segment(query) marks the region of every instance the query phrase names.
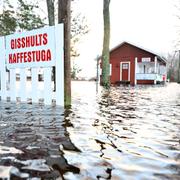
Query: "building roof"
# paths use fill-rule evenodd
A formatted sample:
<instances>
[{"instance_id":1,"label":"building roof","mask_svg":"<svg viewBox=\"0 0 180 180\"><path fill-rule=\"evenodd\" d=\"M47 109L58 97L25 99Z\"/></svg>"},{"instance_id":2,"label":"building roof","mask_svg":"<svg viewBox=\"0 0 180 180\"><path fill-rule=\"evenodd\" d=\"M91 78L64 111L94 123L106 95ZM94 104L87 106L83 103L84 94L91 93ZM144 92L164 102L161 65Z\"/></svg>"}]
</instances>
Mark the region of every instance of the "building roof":
<instances>
[{"instance_id":1,"label":"building roof","mask_svg":"<svg viewBox=\"0 0 180 180\"><path fill-rule=\"evenodd\" d=\"M140 49L148 52L156 56L157 56L158 60L159 60L164 63L166 63L166 59L162 56L156 53L141 46L137 45L136 45L133 43L131 43L127 41L123 41L123 42L116 46L110 50L110 53L120 47L126 43L127 44L131 45Z\"/></svg>"},{"instance_id":2,"label":"building roof","mask_svg":"<svg viewBox=\"0 0 180 180\"><path fill-rule=\"evenodd\" d=\"M114 47L110 50L110 53L115 50L117 49L126 43L127 44L128 44L140 49L150 53L156 56L157 56L158 60L159 60L164 63L166 64L167 61L166 60L164 57L156 53L141 46L137 45L136 45L133 43L131 43L127 41L124 41L118 45ZM102 56L100 56L96 59L101 59Z\"/></svg>"}]
</instances>

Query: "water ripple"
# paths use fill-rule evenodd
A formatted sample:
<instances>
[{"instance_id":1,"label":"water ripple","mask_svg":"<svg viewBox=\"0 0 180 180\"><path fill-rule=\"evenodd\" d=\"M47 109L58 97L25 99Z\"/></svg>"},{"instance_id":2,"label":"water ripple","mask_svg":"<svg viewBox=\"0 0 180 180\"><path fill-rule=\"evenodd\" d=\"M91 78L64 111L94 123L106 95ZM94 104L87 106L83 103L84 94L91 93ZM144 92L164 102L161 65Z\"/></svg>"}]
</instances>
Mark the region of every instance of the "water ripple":
<instances>
[{"instance_id":1,"label":"water ripple","mask_svg":"<svg viewBox=\"0 0 180 180\"><path fill-rule=\"evenodd\" d=\"M97 94L95 84L90 82L73 82L73 106L69 109L65 110L60 107L52 107L40 105L21 104L17 104L5 102L0 102L0 178L13 179L67 179L71 180L88 179L157 179L172 179L176 180L180 178L180 100L180 85L172 83L165 86L148 86L126 87L112 87L109 92L99 87L99 91Z\"/></svg>"}]
</instances>

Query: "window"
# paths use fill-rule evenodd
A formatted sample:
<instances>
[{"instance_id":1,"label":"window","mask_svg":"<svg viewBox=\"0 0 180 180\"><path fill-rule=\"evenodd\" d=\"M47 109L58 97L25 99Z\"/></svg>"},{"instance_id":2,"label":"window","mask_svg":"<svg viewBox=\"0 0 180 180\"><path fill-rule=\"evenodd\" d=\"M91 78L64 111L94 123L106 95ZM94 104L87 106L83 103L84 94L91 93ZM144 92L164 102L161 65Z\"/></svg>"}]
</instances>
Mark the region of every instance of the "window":
<instances>
[{"instance_id":1,"label":"window","mask_svg":"<svg viewBox=\"0 0 180 180\"><path fill-rule=\"evenodd\" d=\"M122 69L128 69L129 67L130 66L126 63L123 63L122 65Z\"/></svg>"}]
</instances>

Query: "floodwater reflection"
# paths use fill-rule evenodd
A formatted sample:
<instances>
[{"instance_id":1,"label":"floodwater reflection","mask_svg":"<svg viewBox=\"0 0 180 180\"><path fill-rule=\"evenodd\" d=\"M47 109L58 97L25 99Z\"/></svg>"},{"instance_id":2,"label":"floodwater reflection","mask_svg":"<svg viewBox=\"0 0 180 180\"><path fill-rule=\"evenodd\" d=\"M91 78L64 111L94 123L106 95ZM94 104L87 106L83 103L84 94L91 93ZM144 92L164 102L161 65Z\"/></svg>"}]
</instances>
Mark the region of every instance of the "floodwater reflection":
<instances>
[{"instance_id":1,"label":"floodwater reflection","mask_svg":"<svg viewBox=\"0 0 180 180\"><path fill-rule=\"evenodd\" d=\"M96 85L92 82L73 82L73 104L71 109L64 110L59 107L52 107L36 105L4 103L0 102L0 177L14 179L72 179L175 179L180 179L180 121L180 85L176 84L169 84L165 86L113 87L108 92L100 88L98 95L96 92Z\"/></svg>"},{"instance_id":2,"label":"floodwater reflection","mask_svg":"<svg viewBox=\"0 0 180 180\"><path fill-rule=\"evenodd\" d=\"M66 119L70 112L64 110L60 108L35 105L1 103L1 118L0 116L1 123L0 130L1 128L0 151L0 177L5 178L13 178L11 179L20 178L29 178L33 177L40 178L48 178L52 179L54 178L63 177L63 174L67 172L79 173L80 172L79 168L69 164L63 155L63 151L61 151L61 147L67 150L81 152L74 145L71 141L68 133L66 129L69 125Z\"/></svg>"}]
</instances>

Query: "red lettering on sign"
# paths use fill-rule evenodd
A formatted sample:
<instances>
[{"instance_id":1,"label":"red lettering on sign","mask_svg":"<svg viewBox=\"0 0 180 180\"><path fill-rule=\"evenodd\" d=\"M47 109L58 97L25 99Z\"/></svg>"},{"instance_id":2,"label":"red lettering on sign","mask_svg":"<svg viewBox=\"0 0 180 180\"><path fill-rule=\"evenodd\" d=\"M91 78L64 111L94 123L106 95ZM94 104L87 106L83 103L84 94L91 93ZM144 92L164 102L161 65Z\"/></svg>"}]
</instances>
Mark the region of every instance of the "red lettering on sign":
<instances>
[{"instance_id":1,"label":"red lettering on sign","mask_svg":"<svg viewBox=\"0 0 180 180\"><path fill-rule=\"evenodd\" d=\"M25 47L30 47L30 37L28 37L30 36L26 37L26 42L25 40L26 44Z\"/></svg>"},{"instance_id":2,"label":"red lettering on sign","mask_svg":"<svg viewBox=\"0 0 180 180\"><path fill-rule=\"evenodd\" d=\"M19 37L17 40L17 47L18 49L21 48L21 39Z\"/></svg>"},{"instance_id":3,"label":"red lettering on sign","mask_svg":"<svg viewBox=\"0 0 180 180\"><path fill-rule=\"evenodd\" d=\"M31 52L28 52L28 62L31 62Z\"/></svg>"},{"instance_id":4,"label":"red lettering on sign","mask_svg":"<svg viewBox=\"0 0 180 180\"><path fill-rule=\"evenodd\" d=\"M33 47L35 46L35 36L31 36L31 42L30 40L31 44L30 42L32 48Z\"/></svg>"},{"instance_id":5,"label":"red lettering on sign","mask_svg":"<svg viewBox=\"0 0 180 180\"><path fill-rule=\"evenodd\" d=\"M44 33L43 36L43 45L46 45L48 41L47 38L48 37L47 33Z\"/></svg>"},{"instance_id":6,"label":"red lettering on sign","mask_svg":"<svg viewBox=\"0 0 180 180\"><path fill-rule=\"evenodd\" d=\"M13 63L16 63L16 54L14 54L13 57Z\"/></svg>"},{"instance_id":7,"label":"red lettering on sign","mask_svg":"<svg viewBox=\"0 0 180 180\"><path fill-rule=\"evenodd\" d=\"M23 36L22 41L22 48L26 47L25 46L25 40L26 40Z\"/></svg>"},{"instance_id":8,"label":"red lettering on sign","mask_svg":"<svg viewBox=\"0 0 180 180\"><path fill-rule=\"evenodd\" d=\"M42 44L42 36L44 35L40 34L39 35L39 42L41 46Z\"/></svg>"},{"instance_id":9,"label":"red lettering on sign","mask_svg":"<svg viewBox=\"0 0 180 180\"><path fill-rule=\"evenodd\" d=\"M11 49L16 49L25 48L39 46L46 45L48 42L48 34L46 33L42 34L34 35L31 36L23 37L15 39L11 39L10 44Z\"/></svg>"},{"instance_id":10,"label":"red lettering on sign","mask_svg":"<svg viewBox=\"0 0 180 180\"><path fill-rule=\"evenodd\" d=\"M12 61L12 54L9 54L9 62L11 65Z\"/></svg>"},{"instance_id":11,"label":"red lettering on sign","mask_svg":"<svg viewBox=\"0 0 180 180\"><path fill-rule=\"evenodd\" d=\"M14 39L12 39L11 42L11 49L14 49Z\"/></svg>"},{"instance_id":12,"label":"red lettering on sign","mask_svg":"<svg viewBox=\"0 0 180 180\"><path fill-rule=\"evenodd\" d=\"M24 52L24 62L27 62L27 52Z\"/></svg>"},{"instance_id":13,"label":"red lettering on sign","mask_svg":"<svg viewBox=\"0 0 180 180\"><path fill-rule=\"evenodd\" d=\"M23 63L40 62L51 61L52 59L52 57L50 49L46 50L40 50L34 51L24 52L20 52L12 54L9 54L9 58L8 60L9 64L18 63Z\"/></svg>"},{"instance_id":14,"label":"red lettering on sign","mask_svg":"<svg viewBox=\"0 0 180 180\"><path fill-rule=\"evenodd\" d=\"M51 61L51 52L49 48L47 51L47 61Z\"/></svg>"},{"instance_id":15,"label":"red lettering on sign","mask_svg":"<svg viewBox=\"0 0 180 180\"><path fill-rule=\"evenodd\" d=\"M42 61L45 61L46 59L46 55L44 50L41 51Z\"/></svg>"},{"instance_id":16,"label":"red lettering on sign","mask_svg":"<svg viewBox=\"0 0 180 180\"><path fill-rule=\"evenodd\" d=\"M40 51L37 51L36 54L36 59L38 63L40 60Z\"/></svg>"}]
</instances>

